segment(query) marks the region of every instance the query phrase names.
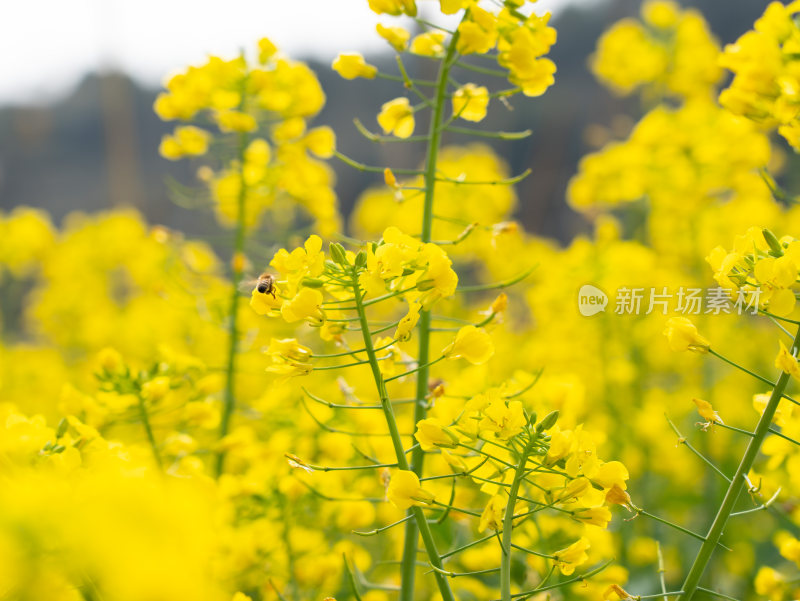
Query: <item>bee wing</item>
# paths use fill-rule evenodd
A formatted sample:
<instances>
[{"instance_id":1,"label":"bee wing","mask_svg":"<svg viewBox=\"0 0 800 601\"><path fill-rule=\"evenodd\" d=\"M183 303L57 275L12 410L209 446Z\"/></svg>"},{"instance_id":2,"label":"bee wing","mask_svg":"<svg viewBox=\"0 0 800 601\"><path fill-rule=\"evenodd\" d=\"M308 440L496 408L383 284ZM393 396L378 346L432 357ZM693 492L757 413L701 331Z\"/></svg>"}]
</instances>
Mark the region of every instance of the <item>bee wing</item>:
<instances>
[{"instance_id":1,"label":"bee wing","mask_svg":"<svg viewBox=\"0 0 800 601\"><path fill-rule=\"evenodd\" d=\"M239 292L243 294L250 295L256 287L258 283L258 279L252 278L242 280L238 285Z\"/></svg>"}]
</instances>

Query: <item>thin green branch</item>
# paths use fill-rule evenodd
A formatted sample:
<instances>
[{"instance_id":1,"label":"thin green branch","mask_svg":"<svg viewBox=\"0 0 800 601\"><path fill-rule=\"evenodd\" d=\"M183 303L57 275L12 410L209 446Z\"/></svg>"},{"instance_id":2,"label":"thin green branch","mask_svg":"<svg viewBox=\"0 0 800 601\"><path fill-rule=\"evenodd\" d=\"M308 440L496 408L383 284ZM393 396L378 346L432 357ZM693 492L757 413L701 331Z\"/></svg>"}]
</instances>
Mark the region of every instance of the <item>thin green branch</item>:
<instances>
[{"instance_id":1,"label":"thin green branch","mask_svg":"<svg viewBox=\"0 0 800 601\"><path fill-rule=\"evenodd\" d=\"M163 464L161 456L156 443L150 422L148 413L143 396L140 391L137 396L141 420L155 461L160 471L163 471Z\"/></svg>"},{"instance_id":2,"label":"thin green branch","mask_svg":"<svg viewBox=\"0 0 800 601\"><path fill-rule=\"evenodd\" d=\"M713 596L731 601L740 601L740 600L728 595L715 591L701 587L698 587L697 590Z\"/></svg>"},{"instance_id":3,"label":"thin green branch","mask_svg":"<svg viewBox=\"0 0 800 601\"><path fill-rule=\"evenodd\" d=\"M699 582L712 556L714 550L720 539L737 500L745 484L746 477L751 469L756 457L767 434L791 375L782 371L774 385L773 390L744 453L707 535L696 557L683 585L684 594L681 598L685 601L691 601L699 587ZM800 329L799 327L790 351L795 357L800 343Z\"/></svg>"},{"instance_id":4,"label":"thin green branch","mask_svg":"<svg viewBox=\"0 0 800 601\"><path fill-rule=\"evenodd\" d=\"M669 597L671 594L667 592L666 581L666 572L663 554L660 542L656 540L657 560L658 569L657 570L662 593L663 601L669 601Z\"/></svg>"},{"instance_id":5,"label":"thin green branch","mask_svg":"<svg viewBox=\"0 0 800 601\"><path fill-rule=\"evenodd\" d=\"M508 178L493 180L464 180L442 176L437 177L435 181L462 185L493 186L509 186L518 183L527 177L531 173L531 169L527 169L520 174Z\"/></svg>"},{"instance_id":6,"label":"thin green branch","mask_svg":"<svg viewBox=\"0 0 800 601\"><path fill-rule=\"evenodd\" d=\"M443 355L432 361L429 361L415 368L394 376L384 379L385 382L389 382L397 379L405 377L414 373L420 372L423 370L427 371L430 366L435 364L444 359ZM426 388L427 386L427 379L426 381Z\"/></svg>"},{"instance_id":7,"label":"thin green branch","mask_svg":"<svg viewBox=\"0 0 800 601\"><path fill-rule=\"evenodd\" d=\"M429 135L423 135L411 136L404 138L399 138L395 136L381 135L373 132L366 128L360 120L356 117L353 121L356 128L361 135L371 142L381 143L399 143L416 142L429 141Z\"/></svg>"},{"instance_id":8,"label":"thin green branch","mask_svg":"<svg viewBox=\"0 0 800 601\"><path fill-rule=\"evenodd\" d=\"M800 442L790 437L771 427L767 431L794 444L800 446Z\"/></svg>"},{"instance_id":9,"label":"thin green branch","mask_svg":"<svg viewBox=\"0 0 800 601\"><path fill-rule=\"evenodd\" d=\"M773 495L772 497L760 505L756 507L746 510L731 513L730 517L738 516L768 510L770 507L778 497L781 491L780 487Z\"/></svg>"},{"instance_id":10,"label":"thin green branch","mask_svg":"<svg viewBox=\"0 0 800 601\"><path fill-rule=\"evenodd\" d=\"M346 555L343 553L344 566L348 576L348 582L349 582L354 596L357 601L362 601L358 588L355 576L351 569Z\"/></svg>"},{"instance_id":11,"label":"thin green branch","mask_svg":"<svg viewBox=\"0 0 800 601\"><path fill-rule=\"evenodd\" d=\"M699 458L714 471L725 480L730 483L731 479L712 462L690 444L687 439L683 436L669 417L665 415L667 421L672 429L678 437L679 444L683 445Z\"/></svg>"},{"instance_id":12,"label":"thin green branch","mask_svg":"<svg viewBox=\"0 0 800 601\"><path fill-rule=\"evenodd\" d=\"M468 549L490 540L494 538L495 534L494 533L466 544L456 548L441 555L442 559L444 559L457 554Z\"/></svg>"},{"instance_id":13,"label":"thin green branch","mask_svg":"<svg viewBox=\"0 0 800 601\"><path fill-rule=\"evenodd\" d=\"M365 537L369 536L373 536L390 529L409 520L414 516L408 515L399 520L390 524L386 526L382 527L369 531L359 531L353 530L352 533L356 535Z\"/></svg>"},{"instance_id":14,"label":"thin green branch","mask_svg":"<svg viewBox=\"0 0 800 601\"><path fill-rule=\"evenodd\" d=\"M511 595L511 599L526 599L536 594L550 590L563 587L566 585L587 580L589 578L596 575L606 569L612 562L612 559L581 575L576 576L570 579L546 586L540 586L534 589L524 592L518 593ZM496 601L503 601L501 600L493 600Z\"/></svg>"},{"instance_id":15,"label":"thin green branch","mask_svg":"<svg viewBox=\"0 0 800 601\"><path fill-rule=\"evenodd\" d=\"M469 64L461 61L456 61L456 66L473 72L500 78L508 78L508 72L503 70L487 68Z\"/></svg>"},{"instance_id":16,"label":"thin green branch","mask_svg":"<svg viewBox=\"0 0 800 601\"><path fill-rule=\"evenodd\" d=\"M512 547L519 550L529 554L544 558L551 559L555 559L554 555L543 553L523 547L512 543L511 546Z\"/></svg>"},{"instance_id":17,"label":"thin green branch","mask_svg":"<svg viewBox=\"0 0 800 601\"><path fill-rule=\"evenodd\" d=\"M437 568L435 566L431 566L432 570L431 571L441 574L448 577L453 578L467 576L473 576L494 573L500 570L500 568L491 568L469 572L452 572Z\"/></svg>"},{"instance_id":18,"label":"thin green branch","mask_svg":"<svg viewBox=\"0 0 800 601\"><path fill-rule=\"evenodd\" d=\"M701 535L663 518L661 518L642 509L634 506L633 508L637 516L642 515L663 524L703 542L705 544L708 540ZM730 549L718 542L717 544L730 551Z\"/></svg>"},{"instance_id":19,"label":"thin green branch","mask_svg":"<svg viewBox=\"0 0 800 601\"><path fill-rule=\"evenodd\" d=\"M536 269L538 265L534 265L522 273L507 280L500 282L491 284L481 285L463 286L457 287L456 291L461 293L468 292L476 292L503 289L514 285L520 282L526 278Z\"/></svg>"},{"instance_id":20,"label":"thin green branch","mask_svg":"<svg viewBox=\"0 0 800 601\"><path fill-rule=\"evenodd\" d=\"M341 161L353 168L365 172L382 173L385 171L385 167L371 166L361 163L345 155L338 151L334 151L334 156ZM404 175L423 175L424 172L417 169L405 169L393 168L392 170L395 174Z\"/></svg>"},{"instance_id":21,"label":"thin green branch","mask_svg":"<svg viewBox=\"0 0 800 601\"><path fill-rule=\"evenodd\" d=\"M714 356L722 360L732 366L755 378L763 383L773 386L775 384L768 379L746 368L727 358L710 348L707 351ZM781 397L786 399L793 403L800 406L800 402L782 392L781 393Z\"/></svg>"},{"instance_id":22,"label":"thin green branch","mask_svg":"<svg viewBox=\"0 0 800 601\"><path fill-rule=\"evenodd\" d=\"M481 130L469 128L465 128L456 126L449 126L444 129L450 133L461 134L479 137L503 140L517 140L524 139L532 135L532 130L525 130L517 132L506 132L502 131L494 132L489 132Z\"/></svg>"},{"instance_id":23,"label":"thin green branch","mask_svg":"<svg viewBox=\"0 0 800 601\"><path fill-rule=\"evenodd\" d=\"M716 425L725 429L739 433L743 434L751 438L752 438L754 434L752 432L725 424L721 422L715 422Z\"/></svg>"},{"instance_id":24,"label":"thin green branch","mask_svg":"<svg viewBox=\"0 0 800 601\"><path fill-rule=\"evenodd\" d=\"M352 355L365 352L366 348L360 348L362 349L350 350L338 353L328 354L312 354L311 357L313 359L323 359L334 358ZM398 341L393 339L392 341L383 346L376 348L375 351L379 351L384 350L390 347Z\"/></svg>"}]
</instances>

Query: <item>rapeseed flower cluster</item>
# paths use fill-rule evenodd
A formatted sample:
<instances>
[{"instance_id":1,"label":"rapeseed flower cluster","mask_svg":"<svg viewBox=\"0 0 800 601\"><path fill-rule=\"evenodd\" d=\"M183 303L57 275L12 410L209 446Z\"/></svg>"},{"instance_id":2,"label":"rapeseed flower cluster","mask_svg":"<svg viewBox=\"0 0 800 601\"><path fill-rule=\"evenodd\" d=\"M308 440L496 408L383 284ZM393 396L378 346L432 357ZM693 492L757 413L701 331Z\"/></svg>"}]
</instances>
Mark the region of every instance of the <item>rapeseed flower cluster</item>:
<instances>
[{"instance_id":1,"label":"rapeseed flower cluster","mask_svg":"<svg viewBox=\"0 0 800 601\"><path fill-rule=\"evenodd\" d=\"M797 52L800 41L800 32L795 17L800 10L800 4L793 2L786 5L779 2L771 2L754 25L753 30L747 32L734 43L725 47L720 63L735 74L732 82L720 95L720 103L734 114L741 115L768 128L777 128L779 134L796 150L800 149L800 123L797 118L800 107L797 88L798 78Z\"/></svg>"},{"instance_id":2,"label":"rapeseed flower cluster","mask_svg":"<svg viewBox=\"0 0 800 601\"><path fill-rule=\"evenodd\" d=\"M160 94L155 103L155 111L162 119L211 125L216 133L194 125L179 125L161 140L160 154L170 160L192 157L212 159L210 166L205 160L197 175L207 187L220 222L224 225L235 225L242 211L242 220L250 229L256 225L266 210L285 211L283 206L297 204L315 219L315 228L326 236L339 230L333 174L319 158L329 158L334 153L335 137L329 127L308 128L308 122L323 108L325 96L316 76L306 65L284 57L269 39L263 38L258 45L257 60L251 62L243 55L231 60L213 56L205 63L173 76L165 83L166 91ZM213 145L227 146L231 150L223 154L234 156L218 166L218 157L207 155Z\"/></svg>"},{"instance_id":3,"label":"rapeseed flower cluster","mask_svg":"<svg viewBox=\"0 0 800 601\"><path fill-rule=\"evenodd\" d=\"M639 88L645 96L656 100L666 96L676 96L680 98L710 97L712 91L722 78L723 72L718 63L719 47L701 14L693 9L682 10L679 4L670 0L646 0L641 7L641 20L629 18L621 20L604 33L591 60L591 66L598 79L620 94L628 94Z\"/></svg>"}]
</instances>

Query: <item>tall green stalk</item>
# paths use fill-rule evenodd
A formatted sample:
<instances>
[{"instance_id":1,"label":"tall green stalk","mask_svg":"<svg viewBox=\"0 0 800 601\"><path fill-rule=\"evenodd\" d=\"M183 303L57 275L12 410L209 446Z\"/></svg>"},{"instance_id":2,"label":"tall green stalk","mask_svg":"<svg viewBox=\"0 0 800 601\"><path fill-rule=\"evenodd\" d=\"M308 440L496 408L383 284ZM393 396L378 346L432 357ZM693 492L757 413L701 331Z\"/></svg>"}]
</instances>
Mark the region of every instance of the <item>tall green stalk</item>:
<instances>
[{"instance_id":1,"label":"tall green stalk","mask_svg":"<svg viewBox=\"0 0 800 601\"><path fill-rule=\"evenodd\" d=\"M353 271L352 278L355 302L359 318L359 322L366 352L380 399L380 403L385 417L395 452L398 467L403 470L410 469L391 403L388 396L384 380L380 370L363 302L363 298L355 271ZM418 507L413 507L408 511L414 518L416 529L422 538L431 565L438 569L434 573L443 601L455 601L446 576L442 572L443 564L435 544L430 527L422 510ZM416 563L416 555L412 564L412 573ZM407 573L404 564L403 569L403 574ZM414 546L416 552L416 539Z\"/></svg>"},{"instance_id":2,"label":"tall green stalk","mask_svg":"<svg viewBox=\"0 0 800 601\"><path fill-rule=\"evenodd\" d=\"M159 470L163 470L163 464L151 426L144 398L140 389L137 392L140 415L153 455Z\"/></svg>"},{"instance_id":3,"label":"tall green stalk","mask_svg":"<svg viewBox=\"0 0 800 601\"><path fill-rule=\"evenodd\" d=\"M433 113L430 122L424 175L425 189L421 235L422 243L428 243L432 240L433 209L439 148L441 143L442 127L449 75L456 51L459 34L457 30L451 38L444 58L439 67ZM416 384L416 399L414 411L414 424L426 417L426 397L428 393L429 377L429 357L431 320L429 311L423 310L420 315L418 326L419 345L418 350L418 365L422 366L417 373ZM418 535L417 520L408 520L405 525L404 546L402 561L401 586L399 601L414 601L415 578ZM411 452L410 469L418 475L422 476L424 457L424 453L419 445Z\"/></svg>"},{"instance_id":4,"label":"tall green stalk","mask_svg":"<svg viewBox=\"0 0 800 601\"><path fill-rule=\"evenodd\" d=\"M224 387L223 408L219 430L219 439L225 438L229 430L231 418L235 408L235 383L236 361L238 349L238 323L239 287L242 280L242 267L244 252L246 231L245 226L245 209L247 189L243 169L246 149L248 142L248 136L244 132L239 135L238 157L240 168L240 188L237 201L237 215L232 264L232 282L229 305L228 341L225 388ZM223 471L225 459L225 450L220 450L217 456L215 472L218 477Z\"/></svg>"},{"instance_id":5,"label":"tall green stalk","mask_svg":"<svg viewBox=\"0 0 800 601\"><path fill-rule=\"evenodd\" d=\"M790 374L782 372L777 380L761 417L755 429L737 469L729 485L720 507L681 589L683 593L680 598L684 601L691 601L698 588L700 580L710 560L714 550L720 540L721 536L738 498L744 488L747 474L750 470L766 436L790 378ZM800 341L800 326L790 350L796 356Z\"/></svg>"},{"instance_id":6,"label":"tall green stalk","mask_svg":"<svg viewBox=\"0 0 800 601\"><path fill-rule=\"evenodd\" d=\"M532 445L529 441L524 448L520 457L509 492L509 498L506 506L503 524L501 568L500 574L501 601L511 601L511 552L514 512L519 489L526 471L527 459Z\"/></svg>"}]
</instances>

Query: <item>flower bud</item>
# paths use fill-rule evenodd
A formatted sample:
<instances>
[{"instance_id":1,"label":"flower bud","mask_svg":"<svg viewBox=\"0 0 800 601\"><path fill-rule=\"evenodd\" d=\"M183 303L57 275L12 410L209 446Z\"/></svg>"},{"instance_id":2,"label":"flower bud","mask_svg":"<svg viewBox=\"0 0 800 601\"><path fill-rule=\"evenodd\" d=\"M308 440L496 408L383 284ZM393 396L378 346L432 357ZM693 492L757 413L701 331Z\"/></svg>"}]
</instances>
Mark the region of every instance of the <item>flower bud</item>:
<instances>
[{"instance_id":1,"label":"flower bud","mask_svg":"<svg viewBox=\"0 0 800 601\"><path fill-rule=\"evenodd\" d=\"M114 348L107 347L100 351L97 356L97 361L100 367L108 373L110 374L124 371L124 366L122 356Z\"/></svg>"},{"instance_id":2,"label":"flower bud","mask_svg":"<svg viewBox=\"0 0 800 601\"><path fill-rule=\"evenodd\" d=\"M337 263L344 266L348 265L346 257L345 251L341 244L337 243L330 243L330 254L333 260Z\"/></svg>"},{"instance_id":3,"label":"flower bud","mask_svg":"<svg viewBox=\"0 0 800 601\"><path fill-rule=\"evenodd\" d=\"M322 280L315 278L304 277L301 281L301 285L308 288L321 288L324 284Z\"/></svg>"},{"instance_id":4,"label":"flower bud","mask_svg":"<svg viewBox=\"0 0 800 601\"><path fill-rule=\"evenodd\" d=\"M762 231L763 236L768 245L770 249L770 254L777 257L783 256L784 253L783 248L779 241L773 232L767 228L764 228Z\"/></svg>"},{"instance_id":5,"label":"flower bud","mask_svg":"<svg viewBox=\"0 0 800 601\"><path fill-rule=\"evenodd\" d=\"M59 422L55 434L57 438L61 438L66 432L69 424L66 418L62 418Z\"/></svg>"},{"instance_id":6,"label":"flower bud","mask_svg":"<svg viewBox=\"0 0 800 601\"><path fill-rule=\"evenodd\" d=\"M556 423L559 416L559 411L555 410L550 413L543 418L541 422L536 425L536 431L540 432L551 429Z\"/></svg>"}]
</instances>

